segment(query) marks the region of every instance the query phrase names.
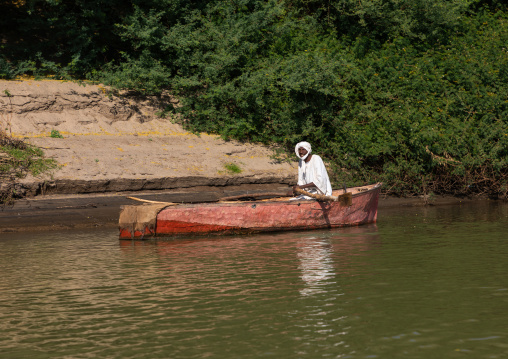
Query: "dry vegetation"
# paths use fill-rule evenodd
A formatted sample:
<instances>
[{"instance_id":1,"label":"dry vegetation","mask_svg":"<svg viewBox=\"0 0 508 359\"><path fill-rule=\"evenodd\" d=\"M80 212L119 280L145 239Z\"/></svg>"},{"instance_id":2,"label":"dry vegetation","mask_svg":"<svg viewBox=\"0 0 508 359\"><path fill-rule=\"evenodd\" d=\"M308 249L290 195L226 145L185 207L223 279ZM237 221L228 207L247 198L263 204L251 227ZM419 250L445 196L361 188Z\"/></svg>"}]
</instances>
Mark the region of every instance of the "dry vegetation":
<instances>
[{"instance_id":1,"label":"dry vegetation","mask_svg":"<svg viewBox=\"0 0 508 359\"><path fill-rule=\"evenodd\" d=\"M6 90L4 92L8 99L10 105L7 113L0 113L0 205L12 204L17 195L17 179L25 177L29 173L36 175L52 169L56 167L56 162L51 159L46 159L42 150L26 143L22 140L13 137L11 129L12 119L12 106L11 99L12 95Z\"/></svg>"}]
</instances>

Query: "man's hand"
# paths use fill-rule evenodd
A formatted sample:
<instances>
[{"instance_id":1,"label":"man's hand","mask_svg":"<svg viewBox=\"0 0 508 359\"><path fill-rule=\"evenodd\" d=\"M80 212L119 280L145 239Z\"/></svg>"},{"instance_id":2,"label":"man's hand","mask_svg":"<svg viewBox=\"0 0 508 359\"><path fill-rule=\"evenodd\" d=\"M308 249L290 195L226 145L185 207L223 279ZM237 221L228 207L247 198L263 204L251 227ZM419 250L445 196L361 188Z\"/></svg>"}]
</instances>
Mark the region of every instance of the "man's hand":
<instances>
[{"instance_id":1,"label":"man's hand","mask_svg":"<svg viewBox=\"0 0 508 359\"><path fill-rule=\"evenodd\" d=\"M292 186L294 187L292 188L288 191L286 195L289 197L295 196L294 189L296 186Z\"/></svg>"},{"instance_id":2,"label":"man's hand","mask_svg":"<svg viewBox=\"0 0 508 359\"><path fill-rule=\"evenodd\" d=\"M300 185L297 185L293 186L293 191L294 193L296 189L305 190L307 190L309 188L316 188L315 184L312 181L311 183L299 186Z\"/></svg>"}]
</instances>

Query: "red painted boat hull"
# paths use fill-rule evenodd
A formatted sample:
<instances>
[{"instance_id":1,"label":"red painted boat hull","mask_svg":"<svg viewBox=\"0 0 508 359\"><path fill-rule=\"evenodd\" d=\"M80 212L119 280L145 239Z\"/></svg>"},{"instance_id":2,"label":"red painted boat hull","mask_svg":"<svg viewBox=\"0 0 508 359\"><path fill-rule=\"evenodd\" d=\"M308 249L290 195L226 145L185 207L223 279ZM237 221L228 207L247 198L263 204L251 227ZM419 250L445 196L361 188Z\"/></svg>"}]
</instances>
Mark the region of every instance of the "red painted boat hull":
<instances>
[{"instance_id":1,"label":"red painted boat hull","mask_svg":"<svg viewBox=\"0 0 508 359\"><path fill-rule=\"evenodd\" d=\"M313 200L289 201L261 201L226 203L183 204L164 208L157 215L155 229L150 230L146 227L143 233L139 231L132 232L125 228L120 230L120 239L145 238L160 236L207 234L247 233L270 231L297 230L351 226L376 222L378 201L381 184L376 184L353 192L352 205L347 207L339 202L321 202Z\"/></svg>"}]
</instances>

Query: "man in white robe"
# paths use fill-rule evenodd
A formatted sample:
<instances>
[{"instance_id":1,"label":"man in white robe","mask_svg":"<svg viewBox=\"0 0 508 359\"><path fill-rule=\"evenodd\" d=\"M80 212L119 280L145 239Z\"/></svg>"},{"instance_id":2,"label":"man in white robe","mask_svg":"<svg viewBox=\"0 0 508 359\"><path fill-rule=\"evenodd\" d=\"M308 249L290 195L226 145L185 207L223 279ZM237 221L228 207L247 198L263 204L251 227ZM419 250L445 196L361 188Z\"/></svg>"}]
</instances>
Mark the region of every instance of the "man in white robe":
<instances>
[{"instance_id":1,"label":"man in white robe","mask_svg":"<svg viewBox=\"0 0 508 359\"><path fill-rule=\"evenodd\" d=\"M329 196L332 196L332 187L324 164L320 156L311 153L311 145L307 142L301 142L296 145L295 150L296 155L300 158L298 170L298 185L293 187L293 189L298 188L311 193ZM301 195L293 199L312 199L309 196Z\"/></svg>"}]
</instances>

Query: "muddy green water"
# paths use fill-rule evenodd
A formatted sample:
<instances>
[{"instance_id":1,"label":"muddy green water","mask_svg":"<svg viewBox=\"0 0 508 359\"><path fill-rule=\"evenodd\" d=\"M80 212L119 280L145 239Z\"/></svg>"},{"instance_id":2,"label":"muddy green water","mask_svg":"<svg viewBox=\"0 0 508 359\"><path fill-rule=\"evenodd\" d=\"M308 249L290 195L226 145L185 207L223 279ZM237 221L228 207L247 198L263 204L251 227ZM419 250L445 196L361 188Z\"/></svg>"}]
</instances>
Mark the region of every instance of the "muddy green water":
<instances>
[{"instance_id":1,"label":"muddy green water","mask_svg":"<svg viewBox=\"0 0 508 359\"><path fill-rule=\"evenodd\" d=\"M439 207L392 209L380 212L377 225L334 230L145 242L118 242L116 230L99 230L0 235L0 358L395 358L508 358L508 204L480 202L474 204Z\"/></svg>"}]
</instances>

